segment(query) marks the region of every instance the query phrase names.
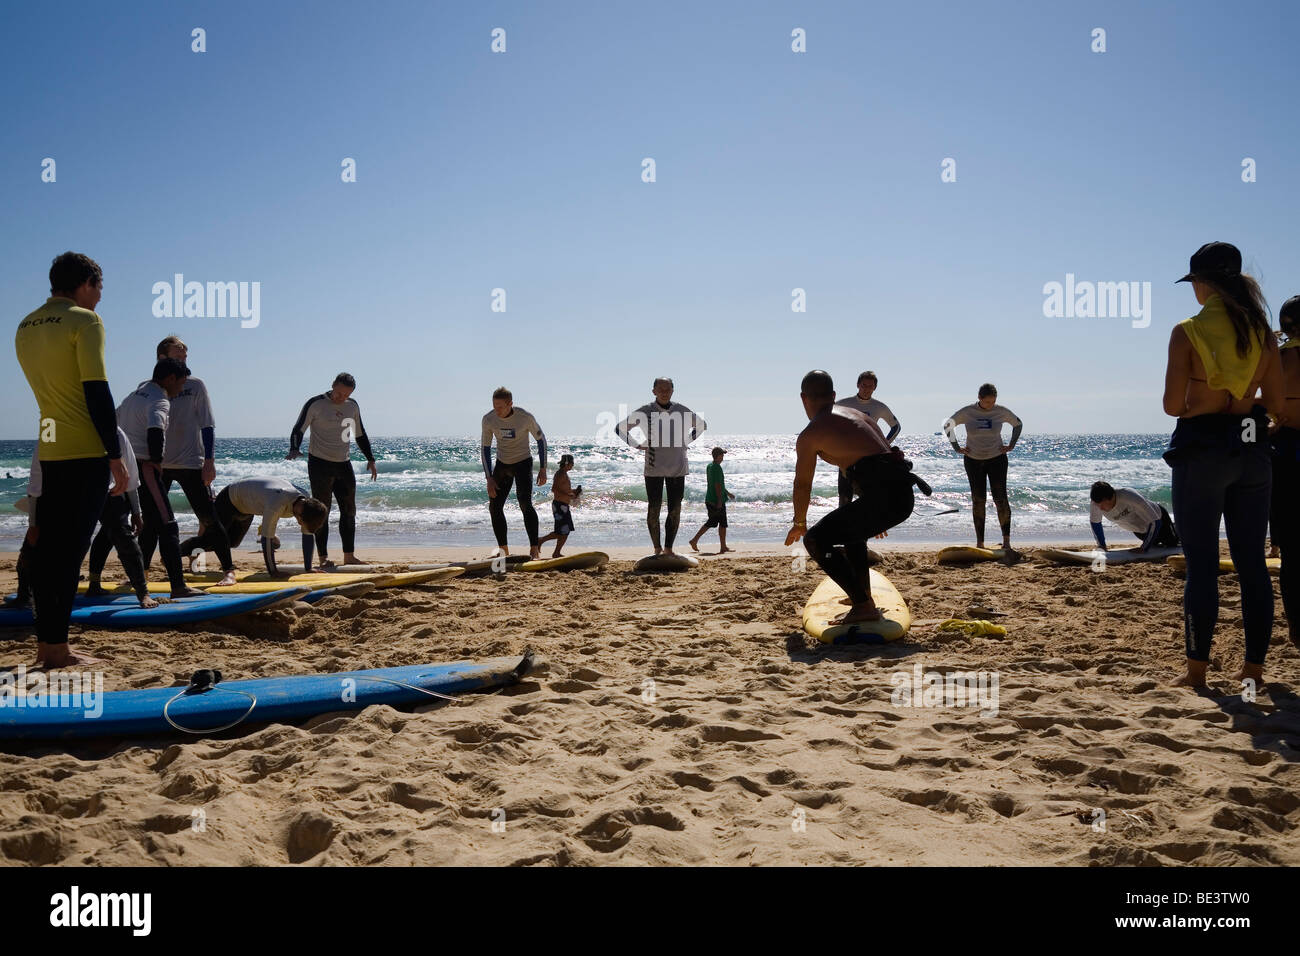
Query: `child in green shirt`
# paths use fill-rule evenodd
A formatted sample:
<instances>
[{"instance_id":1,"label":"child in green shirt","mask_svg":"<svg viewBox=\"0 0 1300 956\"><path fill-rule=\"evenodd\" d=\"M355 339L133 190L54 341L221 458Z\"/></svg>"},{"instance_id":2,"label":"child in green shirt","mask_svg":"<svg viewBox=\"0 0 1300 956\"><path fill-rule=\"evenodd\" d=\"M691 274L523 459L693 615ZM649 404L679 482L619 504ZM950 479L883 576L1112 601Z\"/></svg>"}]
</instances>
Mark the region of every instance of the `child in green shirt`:
<instances>
[{"instance_id":1,"label":"child in green shirt","mask_svg":"<svg viewBox=\"0 0 1300 956\"><path fill-rule=\"evenodd\" d=\"M705 500L708 519L689 543L692 550L698 551L698 541L710 528L717 527L721 546L719 553L734 551L726 546L726 531L727 527L726 500L735 498L734 494L726 490L721 463L726 452L720 447L716 447L711 450L713 460L706 470L707 487Z\"/></svg>"}]
</instances>

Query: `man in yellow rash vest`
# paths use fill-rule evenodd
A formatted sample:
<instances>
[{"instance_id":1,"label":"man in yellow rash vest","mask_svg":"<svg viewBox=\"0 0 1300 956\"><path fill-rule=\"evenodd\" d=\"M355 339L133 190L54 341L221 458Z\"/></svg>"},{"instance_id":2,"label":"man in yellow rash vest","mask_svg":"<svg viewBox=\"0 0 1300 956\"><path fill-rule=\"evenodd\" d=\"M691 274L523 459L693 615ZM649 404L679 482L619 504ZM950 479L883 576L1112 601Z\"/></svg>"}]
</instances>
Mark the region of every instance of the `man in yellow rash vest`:
<instances>
[{"instance_id":1,"label":"man in yellow rash vest","mask_svg":"<svg viewBox=\"0 0 1300 956\"><path fill-rule=\"evenodd\" d=\"M37 664L49 668L94 663L94 659L72 653L68 647L68 629L82 561L108 494L124 493L128 480L117 435L115 410L104 363L105 328L94 310L102 295L102 269L86 255L67 252L54 259L49 273L51 297L19 323L15 338L16 356L37 401L40 417L38 451L42 476L42 496L37 500L35 553L32 573L38 647Z\"/></svg>"}]
</instances>

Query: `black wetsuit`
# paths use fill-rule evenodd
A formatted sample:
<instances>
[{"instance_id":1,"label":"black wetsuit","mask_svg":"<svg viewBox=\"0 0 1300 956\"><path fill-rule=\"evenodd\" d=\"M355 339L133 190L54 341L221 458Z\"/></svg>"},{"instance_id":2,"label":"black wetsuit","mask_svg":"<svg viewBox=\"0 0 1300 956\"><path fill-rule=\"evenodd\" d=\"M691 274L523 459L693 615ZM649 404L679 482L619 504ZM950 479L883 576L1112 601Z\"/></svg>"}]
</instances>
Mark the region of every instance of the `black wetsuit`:
<instances>
[{"instance_id":1,"label":"black wetsuit","mask_svg":"<svg viewBox=\"0 0 1300 956\"><path fill-rule=\"evenodd\" d=\"M166 467L161 472L160 489L164 495L169 495L173 482L179 484L208 540L208 548L218 555L223 571L234 570L234 565L229 544L216 536L207 536L206 531L215 525L215 515L213 507L213 499L209 486L203 481L201 469L176 468ZM152 529L145 528L140 535L139 544L146 569L151 563L157 539Z\"/></svg>"},{"instance_id":2,"label":"black wetsuit","mask_svg":"<svg viewBox=\"0 0 1300 956\"><path fill-rule=\"evenodd\" d=\"M148 593L144 559L131 524L132 507L127 494L108 496L100 515L100 527L90 546L89 557L89 575L92 580L98 579L104 568L110 549L115 548L123 568L138 598L144 599Z\"/></svg>"},{"instance_id":3,"label":"black wetsuit","mask_svg":"<svg viewBox=\"0 0 1300 956\"><path fill-rule=\"evenodd\" d=\"M1271 440L1273 473L1270 518L1273 544L1280 549L1281 563L1279 582L1285 613L1291 627L1300 632L1300 566L1300 510L1300 430L1288 427L1277 430Z\"/></svg>"},{"instance_id":4,"label":"black wetsuit","mask_svg":"<svg viewBox=\"0 0 1300 956\"><path fill-rule=\"evenodd\" d=\"M1172 468L1172 499L1174 516L1186 559L1186 579L1184 591L1186 657L1208 662L1218 611L1219 526L1222 519L1226 527L1229 548L1240 582L1247 663L1262 664L1268 651L1274 614L1273 593L1264 555L1272 484L1272 465L1264 406L1256 405L1250 414L1213 414L1179 419L1164 457ZM1243 441L1247 420L1254 418L1254 441Z\"/></svg>"},{"instance_id":5,"label":"black wetsuit","mask_svg":"<svg viewBox=\"0 0 1300 956\"><path fill-rule=\"evenodd\" d=\"M659 522L666 488L668 512L663 525L663 547L671 551L680 523L681 506L684 495L686 476L644 476L648 505L647 524L653 545L658 549L661 543Z\"/></svg>"},{"instance_id":6,"label":"black wetsuit","mask_svg":"<svg viewBox=\"0 0 1300 956\"><path fill-rule=\"evenodd\" d=\"M539 520L533 504L533 457L528 457L518 462L507 464L498 460L491 474L496 484L496 495L489 501L489 510L495 538L500 547L507 546L507 524L504 512L505 504L513 485L516 492L516 497L523 517L530 546L537 546L539 536Z\"/></svg>"},{"instance_id":7,"label":"black wetsuit","mask_svg":"<svg viewBox=\"0 0 1300 956\"><path fill-rule=\"evenodd\" d=\"M804 545L811 557L846 593L855 605L864 603L870 595L868 539L901 523L911 514L914 506L913 484L929 495L930 487L911 473L911 466L898 451L863 457L846 471L857 499L832 511L811 528L803 538Z\"/></svg>"},{"instance_id":8,"label":"black wetsuit","mask_svg":"<svg viewBox=\"0 0 1300 956\"><path fill-rule=\"evenodd\" d=\"M963 460L972 496L972 515L978 540L983 542L985 533L986 495L991 490L1004 540L1010 536L1011 514L1007 489L1008 456L1004 453L992 459L976 459L966 455Z\"/></svg>"}]
</instances>

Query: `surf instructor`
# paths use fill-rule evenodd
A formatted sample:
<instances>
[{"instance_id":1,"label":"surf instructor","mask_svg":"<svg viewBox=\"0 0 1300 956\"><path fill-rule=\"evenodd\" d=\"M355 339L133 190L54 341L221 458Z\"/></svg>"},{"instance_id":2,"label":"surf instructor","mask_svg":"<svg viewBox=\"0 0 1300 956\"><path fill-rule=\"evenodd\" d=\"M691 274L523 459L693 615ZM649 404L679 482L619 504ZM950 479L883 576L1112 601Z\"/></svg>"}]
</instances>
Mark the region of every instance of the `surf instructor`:
<instances>
[{"instance_id":1,"label":"surf instructor","mask_svg":"<svg viewBox=\"0 0 1300 956\"><path fill-rule=\"evenodd\" d=\"M868 539L903 522L914 508L913 484L929 496L931 487L911 473L911 466L897 449L891 449L875 422L861 412L836 404L832 378L826 371L813 370L802 379L800 397L810 423L799 435L796 444L797 457L793 493L794 521L785 541L787 548L802 539L809 556L847 593L851 607L835 624L879 620L881 615L870 594ZM812 528L807 528L807 516L818 458L845 471L859 499L832 511Z\"/></svg>"},{"instance_id":2,"label":"surf instructor","mask_svg":"<svg viewBox=\"0 0 1300 956\"><path fill-rule=\"evenodd\" d=\"M689 467L686 450L706 429L706 422L684 405L672 401L674 386L671 378L659 377L651 384L654 401L640 407L616 427L617 435L630 446L645 453L644 477L648 503L647 524L655 554L673 554L672 548L680 523L680 511ZM669 509L661 538L659 521L666 489ZM631 428L640 428L645 441L638 441L631 436Z\"/></svg>"},{"instance_id":3,"label":"surf instructor","mask_svg":"<svg viewBox=\"0 0 1300 956\"><path fill-rule=\"evenodd\" d=\"M1002 548L1010 552L1011 511L1007 491L1008 453L1014 449L1024 424L1013 412L997 403L998 392L994 385L985 382L979 389L977 402L958 410L944 424L944 432L956 452L963 455L964 465L972 495L972 513L978 548L984 548L986 501L986 484L994 500L1002 533ZM1003 445L1001 429L1003 424L1010 424L1013 428L1009 444ZM966 442L965 446L958 444L955 426L965 426Z\"/></svg>"},{"instance_id":4,"label":"surf instructor","mask_svg":"<svg viewBox=\"0 0 1300 956\"><path fill-rule=\"evenodd\" d=\"M547 484L547 447L545 435L533 415L521 407L514 406L512 392L503 386L496 389L492 397L492 409L482 418L481 459L486 479L490 514L494 535L501 554L508 555L507 530L504 509L512 485L523 517L532 560L540 557L539 522L532 500L533 462L529 439L530 434L536 439L540 467L536 479L538 487ZM495 439L498 459L494 467L492 460L492 444Z\"/></svg>"},{"instance_id":5,"label":"surf instructor","mask_svg":"<svg viewBox=\"0 0 1300 956\"><path fill-rule=\"evenodd\" d=\"M95 309L102 295L103 275L99 264L83 254L67 252L55 258L49 271L50 298L18 324L15 339L16 357L33 392L40 415L38 450L43 491L36 504L36 540L32 574L37 636L37 664L52 668L95 663L96 659L71 652L68 646L69 621L77 591L79 570L108 494L124 494L128 483L104 360L105 328Z\"/></svg>"}]
</instances>

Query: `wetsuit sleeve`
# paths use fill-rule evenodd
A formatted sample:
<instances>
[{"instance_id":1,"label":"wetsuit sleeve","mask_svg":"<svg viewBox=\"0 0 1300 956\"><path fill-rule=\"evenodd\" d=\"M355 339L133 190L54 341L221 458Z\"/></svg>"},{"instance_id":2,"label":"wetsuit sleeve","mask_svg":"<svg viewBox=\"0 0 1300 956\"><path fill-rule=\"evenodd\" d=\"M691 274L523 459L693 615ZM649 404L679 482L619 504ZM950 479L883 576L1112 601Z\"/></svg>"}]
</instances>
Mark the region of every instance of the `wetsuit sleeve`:
<instances>
[{"instance_id":1,"label":"wetsuit sleeve","mask_svg":"<svg viewBox=\"0 0 1300 956\"><path fill-rule=\"evenodd\" d=\"M126 492L126 496L129 506L131 514L135 519L140 517L139 493L138 488Z\"/></svg>"},{"instance_id":2,"label":"wetsuit sleeve","mask_svg":"<svg viewBox=\"0 0 1300 956\"><path fill-rule=\"evenodd\" d=\"M1089 518L1092 531L1099 547L1105 548L1105 540L1102 522L1103 513L1096 502L1090 502L1090 511Z\"/></svg>"},{"instance_id":3,"label":"wetsuit sleeve","mask_svg":"<svg viewBox=\"0 0 1300 956\"><path fill-rule=\"evenodd\" d=\"M882 406L880 417L890 425L890 430L886 436L886 442L892 444L894 438L899 434L901 427L899 422L888 406Z\"/></svg>"},{"instance_id":4,"label":"wetsuit sleeve","mask_svg":"<svg viewBox=\"0 0 1300 956\"><path fill-rule=\"evenodd\" d=\"M197 417L200 425L202 442L205 460L215 458L215 422L206 386L202 384L198 402Z\"/></svg>"},{"instance_id":5,"label":"wetsuit sleeve","mask_svg":"<svg viewBox=\"0 0 1300 956\"><path fill-rule=\"evenodd\" d=\"M482 422L481 435L481 463L486 477L491 480L492 474L492 443L493 437L492 430L485 415Z\"/></svg>"},{"instance_id":6,"label":"wetsuit sleeve","mask_svg":"<svg viewBox=\"0 0 1300 956\"><path fill-rule=\"evenodd\" d=\"M164 428L158 427L150 427L147 431L147 441L150 460L161 465L164 456L165 442L165 432Z\"/></svg>"},{"instance_id":7,"label":"wetsuit sleeve","mask_svg":"<svg viewBox=\"0 0 1300 956\"><path fill-rule=\"evenodd\" d=\"M291 452L296 452L300 450L300 446L306 430L310 428L310 423L308 419L309 412L317 397L313 396L303 406L291 432L290 447Z\"/></svg>"},{"instance_id":8,"label":"wetsuit sleeve","mask_svg":"<svg viewBox=\"0 0 1300 956\"><path fill-rule=\"evenodd\" d=\"M692 421L692 428L691 433L687 441L688 444L694 441L707 430L707 425L706 421L694 412L690 412Z\"/></svg>"},{"instance_id":9,"label":"wetsuit sleeve","mask_svg":"<svg viewBox=\"0 0 1300 956\"><path fill-rule=\"evenodd\" d=\"M1013 426L1013 429L1009 444L1014 445L1018 440L1023 428L1023 422L1012 412L1008 409L1006 412L1006 421Z\"/></svg>"},{"instance_id":10,"label":"wetsuit sleeve","mask_svg":"<svg viewBox=\"0 0 1300 956\"><path fill-rule=\"evenodd\" d=\"M262 550L265 566L269 574L274 575L277 573L274 544L270 536L262 536Z\"/></svg>"},{"instance_id":11,"label":"wetsuit sleeve","mask_svg":"<svg viewBox=\"0 0 1300 956\"><path fill-rule=\"evenodd\" d=\"M375 459L368 437L366 434L359 409L359 405L356 405L356 424L355 437L358 447L362 452L368 463L373 463Z\"/></svg>"},{"instance_id":12,"label":"wetsuit sleeve","mask_svg":"<svg viewBox=\"0 0 1300 956\"><path fill-rule=\"evenodd\" d=\"M121 450L117 432L117 421L116 412L108 382L103 380L89 380L82 383L83 392L88 412L96 431L110 459L121 459Z\"/></svg>"},{"instance_id":13,"label":"wetsuit sleeve","mask_svg":"<svg viewBox=\"0 0 1300 956\"><path fill-rule=\"evenodd\" d=\"M539 423L533 417L532 422L532 433L536 439L540 464L540 469L545 469L547 464L547 445L545 436Z\"/></svg>"},{"instance_id":14,"label":"wetsuit sleeve","mask_svg":"<svg viewBox=\"0 0 1300 956\"><path fill-rule=\"evenodd\" d=\"M953 413L945 424L944 430L954 450L960 452L960 444L958 441L955 429L958 426L968 426L971 420L969 415L968 408L964 407Z\"/></svg>"},{"instance_id":15,"label":"wetsuit sleeve","mask_svg":"<svg viewBox=\"0 0 1300 956\"><path fill-rule=\"evenodd\" d=\"M636 448L637 444L631 435L631 428L640 427L644 432L648 427L649 417L643 406L632 413L625 421L618 424L615 429L616 433L629 447Z\"/></svg>"}]
</instances>

